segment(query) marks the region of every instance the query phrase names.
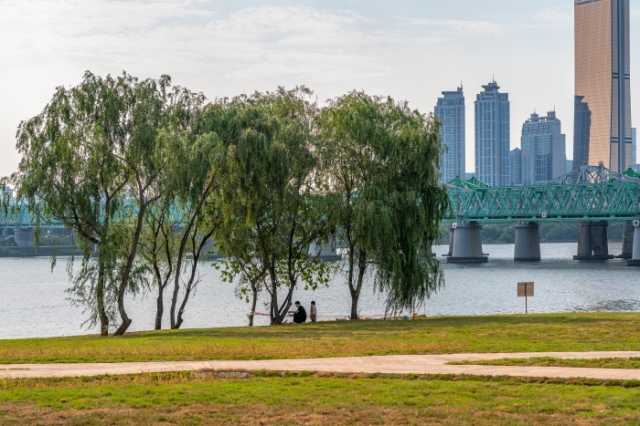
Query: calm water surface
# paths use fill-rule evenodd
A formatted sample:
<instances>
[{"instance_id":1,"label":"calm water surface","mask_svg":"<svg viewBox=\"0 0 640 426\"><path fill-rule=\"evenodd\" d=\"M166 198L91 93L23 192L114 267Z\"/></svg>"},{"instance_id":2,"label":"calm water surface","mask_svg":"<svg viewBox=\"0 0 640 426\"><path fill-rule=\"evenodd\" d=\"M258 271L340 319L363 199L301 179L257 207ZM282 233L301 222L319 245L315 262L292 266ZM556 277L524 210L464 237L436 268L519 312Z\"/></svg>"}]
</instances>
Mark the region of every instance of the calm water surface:
<instances>
[{"instance_id":1,"label":"calm water surface","mask_svg":"<svg viewBox=\"0 0 640 426\"><path fill-rule=\"evenodd\" d=\"M481 265L444 265L446 286L430 299L420 311L430 316L506 314L524 312L524 299L516 298L516 282L521 281L535 281L535 298L529 298L529 311L535 313L552 312L601 311L640 311L640 268L629 268L623 260L590 263L573 261L572 256L576 253L577 243L567 244L543 244L541 248L544 261L534 264L512 262L513 245L484 245L484 251L490 254L490 263ZM65 291L69 286L64 259L58 259L58 266L52 272L47 258L0 258L0 339L11 338L74 335L96 333L95 329L81 328L84 317L81 308L71 306ZM216 270L208 265L201 268L204 277L196 295L188 304L183 327L190 328L240 326L246 325L249 305L235 296L234 285L222 283ZM329 288L321 288L315 291L298 290L294 297L308 307L310 300L316 300L320 319L332 319L349 315L350 300L347 288L340 276L335 276ZM155 299L152 294L129 299L126 308L133 321L130 331L148 330L153 328L155 313ZM360 310L362 314L378 314L384 312L384 298L374 293L370 280L361 297ZM620 254L621 243L610 243L610 254ZM439 256L447 251L446 246L433 248ZM257 325L267 325L268 318L257 317ZM268 310L262 305L257 310L264 312Z\"/></svg>"}]
</instances>

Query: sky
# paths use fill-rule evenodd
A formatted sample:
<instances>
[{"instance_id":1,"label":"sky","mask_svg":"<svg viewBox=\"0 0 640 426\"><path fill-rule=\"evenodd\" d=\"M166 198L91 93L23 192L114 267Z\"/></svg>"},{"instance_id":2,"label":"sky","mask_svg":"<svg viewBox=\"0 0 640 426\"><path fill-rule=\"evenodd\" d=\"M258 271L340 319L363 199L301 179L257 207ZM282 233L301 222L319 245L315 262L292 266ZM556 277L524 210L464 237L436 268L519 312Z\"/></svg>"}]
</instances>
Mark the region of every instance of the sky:
<instances>
[{"instance_id":1,"label":"sky","mask_svg":"<svg viewBox=\"0 0 640 426\"><path fill-rule=\"evenodd\" d=\"M42 111L57 87L78 85L86 69L100 75L128 73L143 79L171 75L173 83L204 94L209 99L304 85L315 91L319 104L355 89L408 101L411 107L430 114L441 92L456 89L462 82L466 98L467 147L466 166L470 173L474 170L473 101L484 85L494 79L511 99L511 147L520 146L521 125L535 111L542 114L555 108L567 138L568 158L572 157L573 123L573 4L572 0L338 0L259 1L237 0L0 0L0 177L14 172L21 157L14 147L17 125ZM639 34L635 29L640 25L640 2L631 1L632 105L633 123L640 119L640 93L635 89L634 70L640 66L640 55L635 55Z\"/></svg>"}]
</instances>

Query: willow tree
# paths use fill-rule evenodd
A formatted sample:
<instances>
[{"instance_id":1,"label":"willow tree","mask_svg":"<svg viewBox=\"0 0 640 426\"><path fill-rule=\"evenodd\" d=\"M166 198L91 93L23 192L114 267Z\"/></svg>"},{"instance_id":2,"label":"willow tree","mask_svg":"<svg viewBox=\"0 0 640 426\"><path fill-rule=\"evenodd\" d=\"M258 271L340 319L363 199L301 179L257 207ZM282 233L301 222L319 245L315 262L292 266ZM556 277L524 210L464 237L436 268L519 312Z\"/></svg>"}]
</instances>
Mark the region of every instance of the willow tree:
<instances>
[{"instance_id":1,"label":"willow tree","mask_svg":"<svg viewBox=\"0 0 640 426\"><path fill-rule=\"evenodd\" d=\"M23 156L18 171L10 180L18 187L18 198L24 199L35 213L47 218L58 220L74 230L81 237L86 259L73 285L83 300L97 303L91 309L100 320L101 335L107 335L110 321L106 305L114 304L120 323L115 335L124 334L131 323L125 309L124 299L127 292L136 288L136 280L141 276L136 266L137 251L146 211L162 195L161 186L171 153L166 143L166 135L188 131L194 113L199 110L204 97L179 87L171 88L170 77L140 80L125 73L115 78L109 76L102 78L87 72L79 85L68 89L60 87L42 113L20 125L17 148ZM93 248L98 255L96 262L89 259Z\"/></svg>"},{"instance_id":2,"label":"willow tree","mask_svg":"<svg viewBox=\"0 0 640 426\"><path fill-rule=\"evenodd\" d=\"M391 312L413 307L420 301L426 299L443 284L443 275L438 261L430 257L429 249L439 232L439 224L448 209L449 201L445 190L440 184L440 148L439 123L433 116L428 117L409 109L406 103L397 103L390 98L372 97L362 92L352 92L331 102L322 112L320 124L322 142L319 149L323 182L330 188L333 206L330 210L330 220L335 230L335 240L348 250L344 270L351 299L351 319L358 319L358 304L365 276L370 271L374 276L376 289L387 292L387 311Z\"/></svg>"},{"instance_id":3,"label":"willow tree","mask_svg":"<svg viewBox=\"0 0 640 426\"><path fill-rule=\"evenodd\" d=\"M314 184L314 176L318 163L315 155L317 106L309 100L312 93L304 87L288 91L280 87L275 93L257 93L249 97L237 98L235 102L270 118L275 124L273 131L248 134L249 142L238 147L230 164L230 185L224 188L220 197L226 228L221 234L229 237L220 247L229 258L230 272L244 274L247 279L260 278L263 268L265 288L269 295L271 325L282 324L291 306L294 291L301 284L310 289L327 283L329 267L314 253L308 251L313 242L326 241L328 233L326 217L326 198L319 194ZM259 259L253 266L248 263L247 251ZM251 267L251 273L247 274L247 267Z\"/></svg>"},{"instance_id":4,"label":"willow tree","mask_svg":"<svg viewBox=\"0 0 640 426\"><path fill-rule=\"evenodd\" d=\"M170 325L172 329L179 329L183 323L187 304L200 281L198 271L199 264L206 256L220 221L220 217L216 210L209 208L209 215L203 213L208 205L211 195L228 181L225 168L230 153L238 144L242 144L247 134L253 132L256 124L253 119L227 100L223 99L204 107L189 134L182 137L175 137L171 143L172 159L172 193L178 210L182 217L182 224L176 247L174 275L170 311Z\"/></svg>"}]
</instances>

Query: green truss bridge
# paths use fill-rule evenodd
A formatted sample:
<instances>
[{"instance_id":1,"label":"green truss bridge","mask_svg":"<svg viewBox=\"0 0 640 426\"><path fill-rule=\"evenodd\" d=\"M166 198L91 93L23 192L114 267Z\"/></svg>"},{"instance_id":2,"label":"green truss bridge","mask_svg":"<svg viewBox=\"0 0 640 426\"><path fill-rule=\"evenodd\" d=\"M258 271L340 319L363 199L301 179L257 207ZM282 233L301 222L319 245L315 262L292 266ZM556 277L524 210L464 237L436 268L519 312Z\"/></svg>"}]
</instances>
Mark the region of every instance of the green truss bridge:
<instances>
[{"instance_id":1,"label":"green truss bridge","mask_svg":"<svg viewBox=\"0 0 640 426\"><path fill-rule=\"evenodd\" d=\"M540 261L538 227L540 222L554 221L559 222L578 222L579 235L577 260L600 260L613 258L608 252L606 231L609 221L626 221L623 257L632 257L638 261L629 260L630 264L640 263L640 237L635 239L639 242L637 257L633 252L633 222L640 231L640 174L630 169L621 174L612 172L601 165L597 166L583 166L565 175L547 183L530 186L492 187L474 178L467 180L457 178L446 185L452 206L448 219L452 222L448 261L452 263L484 263L488 258L482 254L480 231L482 223L503 222L520 222L516 227L516 245L514 259L521 261Z\"/></svg>"},{"instance_id":2,"label":"green truss bridge","mask_svg":"<svg viewBox=\"0 0 640 426\"><path fill-rule=\"evenodd\" d=\"M457 178L446 185L452 205L448 219L451 224L450 246L447 261L453 263L484 263L488 258L483 254L480 233L483 223L502 222L517 222L514 260L519 261L540 261L539 223L549 221L577 222L579 230L578 253L575 258L579 260L598 260L614 258L608 252L607 231L608 221L626 221L622 257L631 258L628 263L640 265L640 174L630 169L620 175L601 166L584 166L552 181L532 186L492 187L475 179L467 180ZM12 236L19 246L28 246L32 244L32 233L37 221L26 206L15 206L7 212L0 212L0 239ZM62 227L60 223L43 221L40 226L53 232Z\"/></svg>"}]
</instances>

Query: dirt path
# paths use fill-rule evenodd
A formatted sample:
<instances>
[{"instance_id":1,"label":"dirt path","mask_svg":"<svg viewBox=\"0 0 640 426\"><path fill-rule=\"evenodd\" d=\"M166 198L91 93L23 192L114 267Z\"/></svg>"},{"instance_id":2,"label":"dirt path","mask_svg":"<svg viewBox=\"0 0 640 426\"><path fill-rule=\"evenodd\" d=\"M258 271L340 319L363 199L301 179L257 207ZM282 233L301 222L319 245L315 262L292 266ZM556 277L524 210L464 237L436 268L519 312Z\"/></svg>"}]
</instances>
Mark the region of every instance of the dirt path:
<instances>
[{"instance_id":1,"label":"dirt path","mask_svg":"<svg viewBox=\"0 0 640 426\"><path fill-rule=\"evenodd\" d=\"M490 360L508 358L550 357L567 359L620 358L640 357L640 352L547 352L543 353L462 354L442 355L413 355L310 359L242 361L147 362L116 363L54 364L22 364L0 365L0 378L41 378L108 375L132 374L156 372L209 370L224 371L255 371L259 370L304 371L347 373L427 374L464 374L490 376L505 376L567 378L576 377L606 380L640 380L640 370L618 369L547 367L488 366L476 365L445 365L449 362L471 360Z\"/></svg>"}]
</instances>

